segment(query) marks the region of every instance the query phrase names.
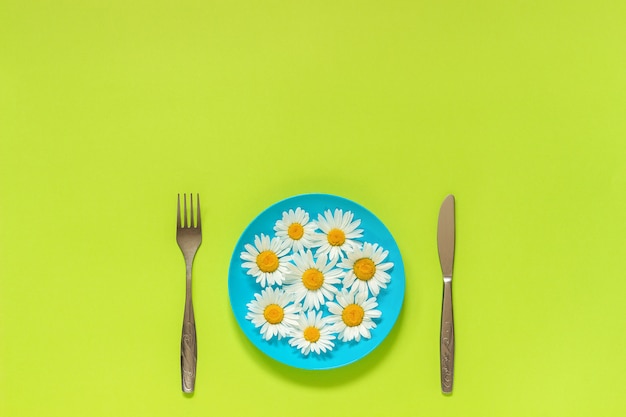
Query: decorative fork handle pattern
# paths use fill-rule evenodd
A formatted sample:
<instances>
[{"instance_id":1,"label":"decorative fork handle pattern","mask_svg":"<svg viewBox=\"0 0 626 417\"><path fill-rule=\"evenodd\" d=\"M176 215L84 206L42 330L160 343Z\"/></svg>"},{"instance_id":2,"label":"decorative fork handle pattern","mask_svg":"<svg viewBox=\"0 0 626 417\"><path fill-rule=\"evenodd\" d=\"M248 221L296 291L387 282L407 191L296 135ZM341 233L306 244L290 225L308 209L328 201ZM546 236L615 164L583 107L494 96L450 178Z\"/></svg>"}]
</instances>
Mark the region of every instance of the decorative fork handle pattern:
<instances>
[{"instance_id":1,"label":"decorative fork handle pattern","mask_svg":"<svg viewBox=\"0 0 626 417\"><path fill-rule=\"evenodd\" d=\"M191 393L194 391L196 375L197 347L195 319L191 294L191 268L187 267L187 285L184 316L181 343L181 372L182 390L186 393Z\"/></svg>"},{"instance_id":2,"label":"decorative fork handle pattern","mask_svg":"<svg viewBox=\"0 0 626 417\"><path fill-rule=\"evenodd\" d=\"M441 324L440 347L441 379L441 388L443 393L452 393L454 369L454 350L455 346L454 333L454 324L452 302L452 283L450 278L444 278L444 287Z\"/></svg>"}]
</instances>

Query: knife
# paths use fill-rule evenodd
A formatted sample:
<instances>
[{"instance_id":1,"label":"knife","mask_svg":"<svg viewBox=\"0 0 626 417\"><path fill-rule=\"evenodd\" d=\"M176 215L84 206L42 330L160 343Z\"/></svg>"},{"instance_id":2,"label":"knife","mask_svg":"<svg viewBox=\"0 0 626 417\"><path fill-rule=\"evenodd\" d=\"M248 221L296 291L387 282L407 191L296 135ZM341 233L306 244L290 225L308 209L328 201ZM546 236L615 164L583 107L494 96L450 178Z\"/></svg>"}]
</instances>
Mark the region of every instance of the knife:
<instances>
[{"instance_id":1,"label":"knife","mask_svg":"<svg viewBox=\"0 0 626 417\"><path fill-rule=\"evenodd\" d=\"M439 257L442 271L444 285L443 290L440 342L440 359L441 381L441 389L443 393L451 393L453 385L454 365L454 350L455 346L454 335L454 325L452 299L452 281L455 245L455 200L453 195L449 195L444 199L439 212L437 237Z\"/></svg>"}]
</instances>

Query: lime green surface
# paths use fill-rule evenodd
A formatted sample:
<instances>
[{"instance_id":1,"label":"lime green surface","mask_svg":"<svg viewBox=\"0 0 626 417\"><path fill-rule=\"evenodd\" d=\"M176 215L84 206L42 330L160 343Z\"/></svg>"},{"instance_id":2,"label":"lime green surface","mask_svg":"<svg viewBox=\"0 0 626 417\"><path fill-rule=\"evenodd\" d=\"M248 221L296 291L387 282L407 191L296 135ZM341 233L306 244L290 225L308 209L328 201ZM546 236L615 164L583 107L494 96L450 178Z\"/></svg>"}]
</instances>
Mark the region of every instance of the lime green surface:
<instances>
[{"instance_id":1,"label":"lime green surface","mask_svg":"<svg viewBox=\"0 0 626 417\"><path fill-rule=\"evenodd\" d=\"M626 244L626 5L623 1L260 1L0 1L0 416L384 416L625 416L626 330L624 257ZM320 373L290 369L263 356L244 337L231 314L227 290L228 263L239 235L256 214L280 199L306 192L337 193L369 208L389 227L402 251L407 274L407 296L398 325L377 351L355 365ZM179 349L184 293L184 264L175 240L175 205L178 192L200 192L205 236L193 269L199 344L197 392L190 398L180 392ZM439 205L448 192L457 195L457 252L454 287L457 347L454 395L443 396L439 389L438 340L442 288L436 246L436 224Z\"/></svg>"}]
</instances>

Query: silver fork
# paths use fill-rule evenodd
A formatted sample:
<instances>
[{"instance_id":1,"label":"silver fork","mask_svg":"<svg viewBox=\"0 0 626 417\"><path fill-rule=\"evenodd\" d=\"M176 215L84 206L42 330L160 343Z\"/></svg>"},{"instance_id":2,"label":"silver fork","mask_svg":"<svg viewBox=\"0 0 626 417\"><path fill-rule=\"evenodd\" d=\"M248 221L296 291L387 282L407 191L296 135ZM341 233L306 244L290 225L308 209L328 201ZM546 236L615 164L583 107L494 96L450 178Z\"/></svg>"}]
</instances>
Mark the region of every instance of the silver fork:
<instances>
[{"instance_id":1,"label":"silver fork","mask_svg":"<svg viewBox=\"0 0 626 417\"><path fill-rule=\"evenodd\" d=\"M188 224L187 205L186 193L183 196L183 214L184 222L181 224L181 211L180 194L178 194L177 217L177 228L176 239L185 259L186 269L186 293L183 325L181 343L181 370L182 390L186 393L192 393L194 390L196 375L197 347L195 322L192 299L192 266L195 255L202 240L199 195L197 195L197 222L194 223L194 214L193 195L190 194L190 221Z\"/></svg>"}]
</instances>

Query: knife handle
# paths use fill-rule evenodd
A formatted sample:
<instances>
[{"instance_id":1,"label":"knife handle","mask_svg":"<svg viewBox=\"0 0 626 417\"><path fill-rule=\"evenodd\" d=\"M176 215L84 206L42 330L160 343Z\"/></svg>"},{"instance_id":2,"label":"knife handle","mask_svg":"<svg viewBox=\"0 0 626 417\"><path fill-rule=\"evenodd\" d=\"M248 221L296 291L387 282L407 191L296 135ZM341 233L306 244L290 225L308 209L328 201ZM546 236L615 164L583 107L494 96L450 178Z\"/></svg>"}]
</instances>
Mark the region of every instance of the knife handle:
<instances>
[{"instance_id":1,"label":"knife handle","mask_svg":"<svg viewBox=\"0 0 626 417\"><path fill-rule=\"evenodd\" d=\"M181 379L183 392L188 393L193 393L195 386L196 373L197 351L196 329L195 320L190 288L188 287L186 298L181 343Z\"/></svg>"},{"instance_id":2,"label":"knife handle","mask_svg":"<svg viewBox=\"0 0 626 417\"><path fill-rule=\"evenodd\" d=\"M444 278L444 284L442 310L440 341L440 354L441 376L441 388L443 393L451 393L453 385L454 365L454 351L455 347L453 310L452 299L452 285L451 278Z\"/></svg>"}]
</instances>

